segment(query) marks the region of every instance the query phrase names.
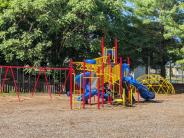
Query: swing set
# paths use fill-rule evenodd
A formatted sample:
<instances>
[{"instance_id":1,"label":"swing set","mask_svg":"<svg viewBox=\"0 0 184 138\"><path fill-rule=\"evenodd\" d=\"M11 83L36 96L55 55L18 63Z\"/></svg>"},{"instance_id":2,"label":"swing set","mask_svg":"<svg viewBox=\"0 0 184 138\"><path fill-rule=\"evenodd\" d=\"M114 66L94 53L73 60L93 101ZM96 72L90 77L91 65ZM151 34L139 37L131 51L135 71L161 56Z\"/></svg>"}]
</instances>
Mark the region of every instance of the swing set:
<instances>
[{"instance_id":1,"label":"swing set","mask_svg":"<svg viewBox=\"0 0 184 138\"><path fill-rule=\"evenodd\" d=\"M70 73L69 68L58 68L42 67L36 68L38 67L24 66L0 66L0 83L1 81L0 89L0 93L13 93L15 92L19 102L20 100L20 95L24 93L30 93L31 97L35 95L35 93L39 93L44 94L46 91L51 99L52 99L52 94L56 94L60 95L63 93L65 93L65 89L68 78L69 80L69 75Z\"/></svg>"}]
</instances>

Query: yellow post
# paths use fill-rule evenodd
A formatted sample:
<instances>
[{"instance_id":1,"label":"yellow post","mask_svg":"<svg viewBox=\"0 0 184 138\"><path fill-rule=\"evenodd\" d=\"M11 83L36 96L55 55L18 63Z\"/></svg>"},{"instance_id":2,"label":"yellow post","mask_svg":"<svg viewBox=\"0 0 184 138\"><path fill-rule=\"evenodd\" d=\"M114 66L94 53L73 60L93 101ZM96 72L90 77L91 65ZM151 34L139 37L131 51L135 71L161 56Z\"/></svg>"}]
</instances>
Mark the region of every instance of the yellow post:
<instances>
[{"instance_id":1,"label":"yellow post","mask_svg":"<svg viewBox=\"0 0 184 138\"><path fill-rule=\"evenodd\" d=\"M125 89L123 87L123 97L122 95L123 99L123 104L125 107L126 103L126 98L125 93Z\"/></svg>"},{"instance_id":2,"label":"yellow post","mask_svg":"<svg viewBox=\"0 0 184 138\"><path fill-rule=\"evenodd\" d=\"M114 98L114 91L115 93L114 86L115 84L112 85L113 95L113 100Z\"/></svg>"},{"instance_id":3,"label":"yellow post","mask_svg":"<svg viewBox=\"0 0 184 138\"><path fill-rule=\"evenodd\" d=\"M131 87L130 92L130 105L132 106L133 105L133 101L132 96L133 98L133 92L131 91L133 91Z\"/></svg>"},{"instance_id":4,"label":"yellow post","mask_svg":"<svg viewBox=\"0 0 184 138\"><path fill-rule=\"evenodd\" d=\"M75 75L73 72L74 80L74 84L73 82L74 86L73 97L72 101L73 103L73 108L74 110L81 109L81 101L77 101L77 97L81 95L82 93L81 92L82 88L81 90L81 76L80 79L80 89L78 90L77 91L75 86L76 84L75 79ZM78 95L78 91L80 94L80 95Z\"/></svg>"}]
</instances>

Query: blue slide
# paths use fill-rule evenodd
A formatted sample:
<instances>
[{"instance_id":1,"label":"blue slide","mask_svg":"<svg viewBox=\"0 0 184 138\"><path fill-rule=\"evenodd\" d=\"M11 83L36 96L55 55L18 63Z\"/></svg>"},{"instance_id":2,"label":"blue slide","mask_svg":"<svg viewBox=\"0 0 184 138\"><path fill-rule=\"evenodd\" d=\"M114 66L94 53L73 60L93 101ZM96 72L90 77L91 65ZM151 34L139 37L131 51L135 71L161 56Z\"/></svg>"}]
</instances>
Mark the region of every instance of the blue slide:
<instances>
[{"instance_id":1,"label":"blue slide","mask_svg":"<svg viewBox=\"0 0 184 138\"><path fill-rule=\"evenodd\" d=\"M86 77L90 77L90 75L91 77L90 72L85 72L85 74L83 74L83 73L76 76L75 79L77 85L80 86L80 81L82 81L81 83L82 85L81 87L85 90L84 94L84 98L86 102L90 97L90 88L91 90L91 97L96 96L94 95L98 95L98 91L96 87L97 81L98 80L94 78L90 87L90 82L88 78L86 78L85 83L83 86L83 80L84 76ZM77 99L78 101L82 101L83 97L83 95L79 96ZM108 99L108 94L104 94L104 99L108 100L106 99ZM102 92L100 92L100 97L102 97ZM94 73L93 75L95 75Z\"/></svg>"},{"instance_id":2,"label":"blue slide","mask_svg":"<svg viewBox=\"0 0 184 138\"><path fill-rule=\"evenodd\" d=\"M127 83L132 85L136 87L138 90L140 94L140 96L146 100L150 100L155 98L155 93L152 92L148 90L148 88L136 80L131 76L127 75L126 77L123 77L123 81L127 82ZM128 74L129 74L130 70L130 68L128 64L124 63L122 66L122 72Z\"/></svg>"},{"instance_id":3,"label":"blue slide","mask_svg":"<svg viewBox=\"0 0 184 138\"><path fill-rule=\"evenodd\" d=\"M126 76L128 77L124 77L123 80L124 81L125 81L130 84L136 87L138 90L140 94L140 96L146 100L150 100L155 98L155 93L154 93L150 91L149 91L147 87L143 85L132 77L133 76Z\"/></svg>"}]
</instances>

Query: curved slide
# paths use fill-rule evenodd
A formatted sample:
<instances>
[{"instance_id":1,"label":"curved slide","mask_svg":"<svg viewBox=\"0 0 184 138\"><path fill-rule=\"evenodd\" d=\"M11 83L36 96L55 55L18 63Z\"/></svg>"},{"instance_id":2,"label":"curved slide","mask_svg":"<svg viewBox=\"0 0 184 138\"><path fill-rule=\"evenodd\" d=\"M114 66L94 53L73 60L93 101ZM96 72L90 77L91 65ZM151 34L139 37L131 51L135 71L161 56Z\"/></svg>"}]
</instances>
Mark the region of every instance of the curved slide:
<instances>
[{"instance_id":1,"label":"curved slide","mask_svg":"<svg viewBox=\"0 0 184 138\"><path fill-rule=\"evenodd\" d=\"M146 100L150 100L155 98L155 93L152 92L148 90L148 88L136 80L132 77L130 76L126 76L128 77L124 77L123 80L124 81L125 81L130 84L136 87L138 90L140 94L140 96Z\"/></svg>"}]
</instances>

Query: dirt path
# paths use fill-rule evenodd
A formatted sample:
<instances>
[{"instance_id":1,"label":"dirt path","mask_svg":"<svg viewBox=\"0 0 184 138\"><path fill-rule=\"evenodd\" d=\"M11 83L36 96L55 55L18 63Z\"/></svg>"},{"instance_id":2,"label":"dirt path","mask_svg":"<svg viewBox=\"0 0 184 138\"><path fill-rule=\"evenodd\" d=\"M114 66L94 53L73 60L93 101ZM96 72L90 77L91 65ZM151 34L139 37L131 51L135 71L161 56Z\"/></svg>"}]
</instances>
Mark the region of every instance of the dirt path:
<instances>
[{"instance_id":1,"label":"dirt path","mask_svg":"<svg viewBox=\"0 0 184 138\"><path fill-rule=\"evenodd\" d=\"M142 138L146 137L153 138L184 138L184 94L177 94L179 95L165 96L158 95L155 103L141 103L132 108L114 107L109 107L105 109L100 110L94 109L90 109L74 111L69 110L68 102L66 96L58 97L54 97L52 101L46 96L36 96L33 98L23 97L21 103L17 102L16 97L0 97L1 104L0 105L0 137L3 138L68 138L76 137L79 138L99 138L103 137L108 138L133 138L131 137Z\"/></svg>"}]
</instances>

